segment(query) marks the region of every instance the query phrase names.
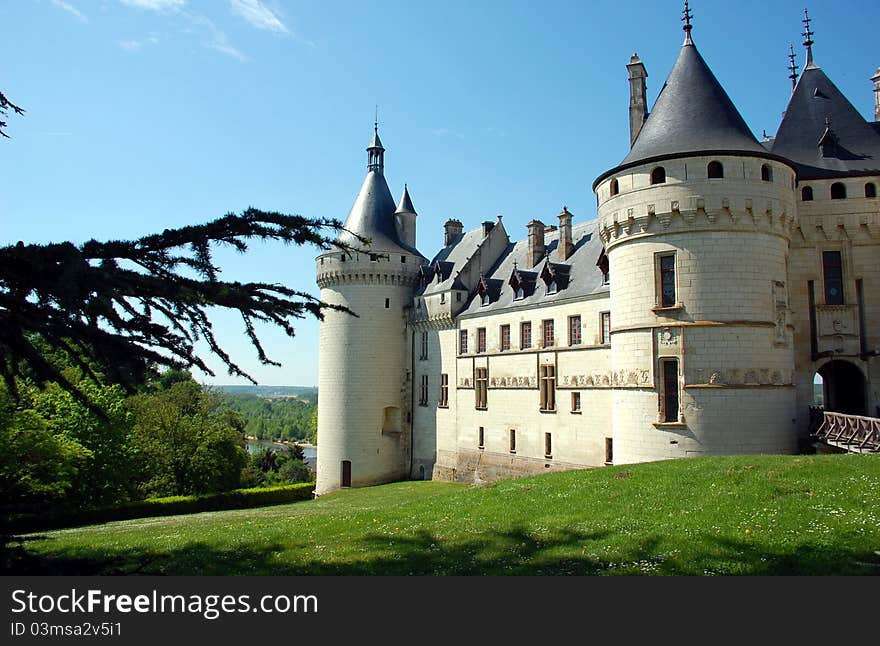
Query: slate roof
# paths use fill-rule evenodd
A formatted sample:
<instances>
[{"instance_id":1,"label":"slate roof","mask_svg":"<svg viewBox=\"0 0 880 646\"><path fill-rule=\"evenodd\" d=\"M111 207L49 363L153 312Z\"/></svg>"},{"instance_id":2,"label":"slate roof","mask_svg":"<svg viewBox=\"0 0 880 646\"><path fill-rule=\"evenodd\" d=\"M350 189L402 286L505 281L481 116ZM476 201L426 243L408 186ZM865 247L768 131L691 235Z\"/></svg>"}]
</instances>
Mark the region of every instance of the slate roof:
<instances>
[{"instance_id":1,"label":"slate roof","mask_svg":"<svg viewBox=\"0 0 880 646\"><path fill-rule=\"evenodd\" d=\"M880 124L867 122L818 66L812 65L806 67L799 79L773 143L772 152L795 162L799 180L819 179L854 174L880 174ZM820 146L820 139L831 146L825 146L825 157Z\"/></svg>"},{"instance_id":2,"label":"slate roof","mask_svg":"<svg viewBox=\"0 0 880 646\"><path fill-rule=\"evenodd\" d=\"M408 246L399 239L394 214L397 209L383 174L379 171L371 170L367 174L359 193L344 225L346 229L371 240L371 245L366 245L368 249L380 252L404 252L422 256L416 249ZM338 241L357 247L366 246L348 232L342 232Z\"/></svg>"},{"instance_id":3,"label":"slate roof","mask_svg":"<svg viewBox=\"0 0 880 646\"><path fill-rule=\"evenodd\" d=\"M482 226L457 236L431 260L431 282L419 291L417 295L428 295L452 289L465 289L465 287L457 277L468 261L477 251L479 247L485 239ZM440 273L440 282L436 281L436 273Z\"/></svg>"},{"instance_id":4,"label":"slate roof","mask_svg":"<svg viewBox=\"0 0 880 646\"><path fill-rule=\"evenodd\" d=\"M607 176L627 167L665 158L706 153L744 153L767 157L768 153L755 137L691 39L687 38L671 71L651 111L630 151L617 167L601 175L594 183L594 187Z\"/></svg>"},{"instance_id":5,"label":"slate roof","mask_svg":"<svg viewBox=\"0 0 880 646\"><path fill-rule=\"evenodd\" d=\"M567 261L560 261L558 249L559 230L545 234L545 245L548 256L534 267L527 267L528 240L523 240L510 244L493 267L484 273L484 279L490 286L490 304L482 305L479 295L474 295L460 315L477 314L537 304L550 305L555 302L592 294L608 292L609 286L603 283L603 276L596 264L603 246L598 234L598 220L572 226L574 249ZM566 281L561 279L558 291L553 294L547 294L547 284L540 276L549 260L556 275L567 275ZM515 300L515 291L509 282L514 270L514 261L520 272L530 283L523 299ZM481 231L477 230L468 232L465 236Z\"/></svg>"},{"instance_id":6,"label":"slate roof","mask_svg":"<svg viewBox=\"0 0 880 646\"><path fill-rule=\"evenodd\" d=\"M415 210L408 192L408 188L405 183L405 188L397 207L396 213L409 213L416 214Z\"/></svg>"}]
</instances>

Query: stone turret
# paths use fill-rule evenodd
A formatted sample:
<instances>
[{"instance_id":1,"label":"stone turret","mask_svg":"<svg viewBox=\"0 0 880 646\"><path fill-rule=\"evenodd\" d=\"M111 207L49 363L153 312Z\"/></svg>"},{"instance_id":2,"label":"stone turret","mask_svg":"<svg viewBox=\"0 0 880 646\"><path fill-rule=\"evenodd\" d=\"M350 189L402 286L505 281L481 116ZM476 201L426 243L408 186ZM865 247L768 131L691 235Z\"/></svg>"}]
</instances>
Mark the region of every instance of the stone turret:
<instances>
[{"instance_id":1,"label":"stone turret","mask_svg":"<svg viewBox=\"0 0 880 646\"><path fill-rule=\"evenodd\" d=\"M787 256L796 211L793 165L761 147L692 41L688 16L685 42L662 91L622 164L602 175L594 184L599 206L599 232L614 274L610 282L613 451L615 464L695 455L746 452L792 452L795 448L792 333L789 326Z\"/></svg>"},{"instance_id":2,"label":"stone turret","mask_svg":"<svg viewBox=\"0 0 880 646\"><path fill-rule=\"evenodd\" d=\"M368 172L349 215L339 241L356 249L330 251L317 257L317 277L321 301L350 309L350 313L325 308L320 326L319 357L318 452L316 494L322 494L341 487L369 485L408 477L411 447L411 384L408 370L410 345L407 341L406 315L418 282L418 270L425 260L415 248L414 212L406 190L400 208L396 208L384 177L384 149L376 131L368 149ZM401 216L414 219L411 228L403 227L403 238L397 226ZM366 244L351 234L367 239Z\"/></svg>"},{"instance_id":3,"label":"stone turret","mask_svg":"<svg viewBox=\"0 0 880 646\"><path fill-rule=\"evenodd\" d=\"M405 244L411 247L415 247L416 237L416 222L417 214L414 208L409 194L407 185L405 184L404 191L398 204L395 214L396 225L400 239Z\"/></svg>"}]
</instances>

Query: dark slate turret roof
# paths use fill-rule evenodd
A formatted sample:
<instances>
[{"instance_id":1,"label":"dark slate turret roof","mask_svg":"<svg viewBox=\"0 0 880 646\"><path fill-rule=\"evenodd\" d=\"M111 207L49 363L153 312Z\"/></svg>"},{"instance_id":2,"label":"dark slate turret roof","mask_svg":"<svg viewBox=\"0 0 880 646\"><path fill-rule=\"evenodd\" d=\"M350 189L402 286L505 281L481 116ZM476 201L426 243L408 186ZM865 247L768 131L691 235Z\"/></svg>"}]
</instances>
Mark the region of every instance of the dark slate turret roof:
<instances>
[{"instance_id":1,"label":"dark slate turret roof","mask_svg":"<svg viewBox=\"0 0 880 646\"><path fill-rule=\"evenodd\" d=\"M359 193L344 225L347 230L372 240L368 248L380 252L398 252L403 251L421 256L417 250L405 244L399 239L394 216L396 207L383 174L372 169L367 174ZM366 246L346 231L339 236L339 241L356 247Z\"/></svg>"},{"instance_id":2,"label":"dark slate turret roof","mask_svg":"<svg viewBox=\"0 0 880 646\"><path fill-rule=\"evenodd\" d=\"M691 40L687 39L672 70L630 152L620 164L626 165L662 156L709 151L724 151L765 152Z\"/></svg>"},{"instance_id":3,"label":"dark slate turret roof","mask_svg":"<svg viewBox=\"0 0 880 646\"><path fill-rule=\"evenodd\" d=\"M651 111L629 153L617 167L605 173L594 182L594 187L607 176L622 169L657 159L706 153L744 153L767 157L768 153L756 139L729 97L689 37L687 37L677 59Z\"/></svg>"},{"instance_id":4,"label":"dark slate turret roof","mask_svg":"<svg viewBox=\"0 0 880 646\"><path fill-rule=\"evenodd\" d=\"M788 158L795 163L800 180L825 178L853 174L880 174L880 133L873 123L868 123L817 65L808 65L803 72L794 91L772 146L772 153ZM821 154L820 141L833 146L826 146L826 157Z\"/></svg>"},{"instance_id":5,"label":"dark slate turret roof","mask_svg":"<svg viewBox=\"0 0 880 646\"><path fill-rule=\"evenodd\" d=\"M412 203L410 196L408 192L408 188L405 183L405 188L397 207L396 213L408 213L417 214Z\"/></svg>"}]
</instances>

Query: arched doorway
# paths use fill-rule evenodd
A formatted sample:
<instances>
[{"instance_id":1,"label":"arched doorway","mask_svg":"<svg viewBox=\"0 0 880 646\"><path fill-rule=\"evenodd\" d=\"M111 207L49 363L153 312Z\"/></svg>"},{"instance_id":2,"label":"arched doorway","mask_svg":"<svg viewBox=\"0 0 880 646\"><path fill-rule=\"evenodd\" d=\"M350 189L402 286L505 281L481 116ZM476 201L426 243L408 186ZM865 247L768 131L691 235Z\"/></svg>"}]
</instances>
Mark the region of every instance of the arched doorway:
<instances>
[{"instance_id":1,"label":"arched doorway","mask_svg":"<svg viewBox=\"0 0 880 646\"><path fill-rule=\"evenodd\" d=\"M825 410L833 412L856 415L866 415L866 382L863 374L857 366L845 360L832 360L820 367L816 374L821 378L823 392L822 396ZM815 384L819 380L813 380Z\"/></svg>"}]
</instances>

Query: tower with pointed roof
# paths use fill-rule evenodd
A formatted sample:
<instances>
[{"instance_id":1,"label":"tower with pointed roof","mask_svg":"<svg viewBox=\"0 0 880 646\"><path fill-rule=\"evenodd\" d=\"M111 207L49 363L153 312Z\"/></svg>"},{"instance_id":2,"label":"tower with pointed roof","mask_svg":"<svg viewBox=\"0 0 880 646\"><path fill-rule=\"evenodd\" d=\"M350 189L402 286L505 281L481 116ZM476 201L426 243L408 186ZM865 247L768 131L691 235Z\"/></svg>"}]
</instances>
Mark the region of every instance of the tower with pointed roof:
<instances>
[{"instance_id":1,"label":"tower with pointed roof","mask_svg":"<svg viewBox=\"0 0 880 646\"><path fill-rule=\"evenodd\" d=\"M613 461L623 463L693 455L750 452L792 452L795 448L792 334L788 319L788 243L795 219L794 168L790 162L766 150L757 140L699 52L691 34L691 12L685 2L685 38L678 57L654 105L624 160L594 181L599 204L599 228L610 267Z\"/></svg>"},{"instance_id":2,"label":"tower with pointed roof","mask_svg":"<svg viewBox=\"0 0 880 646\"><path fill-rule=\"evenodd\" d=\"M790 282L798 288L791 291L792 323L800 333L795 336L796 376L799 427L805 427L803 411L813 402L814 376L820 375L826 408L854 414L880 416L880 311L877 306L880 282L880 202L876 196L880 181L880 111L875 111L875 122L867 121L825 73L813 51L815 41L810 19L805 9L804 20L805 63L771 147L772 153L790 159L797 171L796 196L798 219L790 246ZM872 79L877 84L880 74Z\"/></svg>"},{"instance_id":3,"label":"tower with pointed roof","mask_svg":"<svg viewBox=\"0 0 880 646\"><path fill-rule=\"evenodd\" d=\"M411 346L408 335L406 315L424 258L415 247L415 210L406 188L400 206L396 207L384 175L384 150L376 126L368 148L367 174L338 240L351 248L347 251L333 250L317 257L317 277L321 301L347 308L351 313L327 309L320 324L319 353L318 455L316 494L322 494L342 487L368 485L403 478L409 474L411 454L411 375L408 369Z\"/></svg>"}]
</instances>

